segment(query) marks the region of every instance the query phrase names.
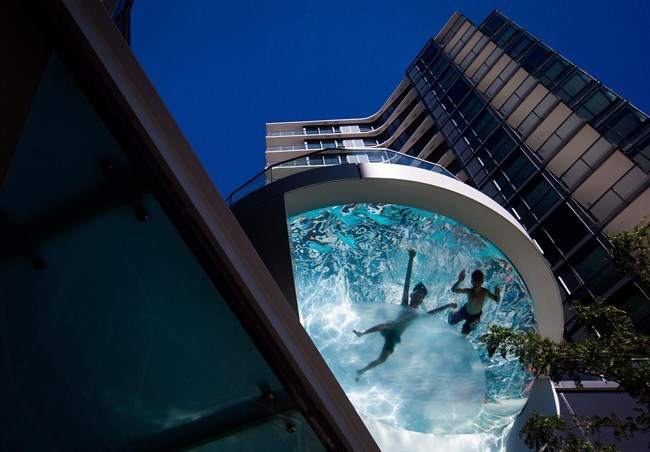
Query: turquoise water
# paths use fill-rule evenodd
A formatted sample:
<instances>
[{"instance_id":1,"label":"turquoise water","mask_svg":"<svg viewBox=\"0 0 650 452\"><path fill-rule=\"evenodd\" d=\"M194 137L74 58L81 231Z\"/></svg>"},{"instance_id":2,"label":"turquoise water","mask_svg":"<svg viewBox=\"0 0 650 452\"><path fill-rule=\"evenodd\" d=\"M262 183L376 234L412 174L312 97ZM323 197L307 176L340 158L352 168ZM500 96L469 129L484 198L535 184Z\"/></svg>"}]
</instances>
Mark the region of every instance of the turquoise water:
<instances>
[{"instance_id":1,"label":"turquoise water","mask_svg":"<svg viewBox=\"0 0 650 452\"><path fill-rule=\"evenodd\" d=\"M532 377L514 358L488 357L478 339L493 324L528 330L535 328L534 310L526 287L510 260L490 242L471 229L449 218L416 208L387 204L355 204L334 206L297 215L289 219L290 242L300 320L355 407L362 415L397 429L439 435L480 434L487 449L499 449L514 418L525 404ZM382 350L383 338L379 332L358 337L351 330L364 330L376 324L396 319L404 308L400 306L409 248L416 249L411 287L421 280L427 287L428 292L417 319L404 333L394 352L386 361L355 380L357 370L376 358ZM428 316L425 311L453 302L461 306L467 301L465 295L451 293L450 288L464 268L468 275L460 287L469 287L470 272L480 268L485 275L485 286L494 291L496 284L502 287L501 303L486 300L480 324L466 337L459 333L461 324L450 326L447 322L448 311Z\"/></svg>"}]
</instances>

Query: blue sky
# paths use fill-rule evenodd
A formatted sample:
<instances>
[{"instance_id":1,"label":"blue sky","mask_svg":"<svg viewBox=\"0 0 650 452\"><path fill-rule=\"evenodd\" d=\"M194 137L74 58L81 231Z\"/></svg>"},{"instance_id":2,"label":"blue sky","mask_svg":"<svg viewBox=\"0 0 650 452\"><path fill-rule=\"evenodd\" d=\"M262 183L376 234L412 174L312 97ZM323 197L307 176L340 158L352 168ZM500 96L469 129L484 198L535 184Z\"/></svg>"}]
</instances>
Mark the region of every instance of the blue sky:
<instances>
[{"instance_id":1,"label":"blue sky","mask_svg":"<svg viewBox=\"0 0 650 452\"><path fill-rule=\"evenodd\" d=\"M224 197L264 168L265 122L364 117L376 112L403 78L405 70L428 40L436 35L455 11L461 12L478 26L493 9L498 9L528 31L646 113L650 112L648 77L650 73L650 3L646 0L593 0L499 1L403 0L347 1L275 0L226 2L209 0L136 0L132 12L132 49Z\"/></svg>"}]
</instances>

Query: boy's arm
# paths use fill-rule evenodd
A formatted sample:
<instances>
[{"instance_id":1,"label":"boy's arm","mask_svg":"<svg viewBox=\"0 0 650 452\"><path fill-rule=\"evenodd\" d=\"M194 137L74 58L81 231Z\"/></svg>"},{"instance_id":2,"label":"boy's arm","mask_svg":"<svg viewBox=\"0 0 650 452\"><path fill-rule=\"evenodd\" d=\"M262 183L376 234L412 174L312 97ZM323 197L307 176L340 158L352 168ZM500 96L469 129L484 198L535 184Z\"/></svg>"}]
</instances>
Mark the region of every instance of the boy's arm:
<instances>
[{"instance_id":1,"label":"boy's arm","mask_svg":"<svg viewBox=\"0 0 650 452\"><path fill-rule=\"evenodd\" d=\"M457 307L457 303L451 303L447 304L437 308L435 308L429 311L427 311L427 314L435 314L437 313L445 310L452 307L455 308Z\"/></svg>"},{"instance_id":2,"label":"boy's arm","mask_svg":"<svg viewBox=\"0 0 650 452\"><path fill-rule=\"evenodd\" d=\"M501 297L501 290L499 286L495 286L495 294L493 294L490 290L486 289L487 295L490 298L494 301L499 302Z\"/></svg>"},{"instance_id":3,"label":"boy's arm","mask_svg":"<svg viewBox=\"0 0 650 452\"><path fill-rule=\"evenodd\" d=\"M452 292L457 293L467 293L469 289L464 289L458 288L459 284L464 280L465 276L465 270L462 270L459 275L457 280L453 285L451 289Z\"/></svg>"},{"instance_id":4,"label":"boy's arm","mask_svg":"<svg viewBox=\"0 0 650 452\"><path fill-rule=\"evenodd\" d=\"M409 296L408 298L409 293L410 283L412 271L413 261L416 254L416 250L412 248L408 250L409 256L405 281L403 293L402 300L401 304L407 306L409 305Z\"/></svg>"}]
</instances>

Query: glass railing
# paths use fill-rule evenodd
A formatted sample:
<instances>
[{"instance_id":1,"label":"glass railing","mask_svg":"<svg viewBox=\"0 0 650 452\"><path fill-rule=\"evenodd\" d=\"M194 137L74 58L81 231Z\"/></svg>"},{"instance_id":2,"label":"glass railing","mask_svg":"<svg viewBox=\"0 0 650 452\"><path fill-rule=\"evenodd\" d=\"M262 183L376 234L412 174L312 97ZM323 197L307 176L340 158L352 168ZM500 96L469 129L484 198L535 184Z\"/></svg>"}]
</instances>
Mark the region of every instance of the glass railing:
<instances>
[{"instance_id":1,"label":"glass railing","mask_svg":"<svg viewBox=\"0 0 650 452\"><path fill-rule=\"evenodd\" d=\"M456 177L442 166L395 151L385 148L348 148L346 149L321 149L269 165L262 171L234 191L226 198L226 202L229 206L256 190L283 177L274 176L274 169L296 167L305 170L326 166L346 164L373 163L394 164L415 167L435 172L455 179Z\"/></svg>"},{"instance_id":2,"label":"glass railing","mask_svg":"<svg viewBox=\"0 0 650 452\"><path fill-rule=\"evenodd\" d=\"M305 132L301 129L302 130L281 131L272 131L268 132L266 136L268 137L283 136L290 136L305 135Z\"/></svg>"}]
</instances>

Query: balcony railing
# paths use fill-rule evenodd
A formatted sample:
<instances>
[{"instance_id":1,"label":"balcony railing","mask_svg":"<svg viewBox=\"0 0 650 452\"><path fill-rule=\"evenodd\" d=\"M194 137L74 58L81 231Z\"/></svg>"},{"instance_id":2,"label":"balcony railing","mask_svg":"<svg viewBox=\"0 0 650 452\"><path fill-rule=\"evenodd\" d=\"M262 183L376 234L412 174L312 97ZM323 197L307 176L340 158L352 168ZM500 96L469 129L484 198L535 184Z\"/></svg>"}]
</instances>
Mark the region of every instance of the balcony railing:
<instances>
[{"instance_id":1,"label":"balcony railing","mask_svg":"<svg viewBox=\"0 0 650 452\"><path fill-rule=\"evenodd\" d=\"M272 164L235 190L226 198L226 202L229 206L250 193L281 178L273 178L273 170L282 168L297 167L305 169L345 164L372 163L395 164L420 168L454 178L456 177L442 166L395 151L385 148L349 148L345 149L321 149L313 152Z\"/></svg>"},{"instance_id":2,"label":"balcony railing","mask_svg":"<svg viewBox=\"0 0 650 452\"><path fill-rule=\"evenodd\" d=\"M305 132L301 129L302 130L281 131L272 131L268 132L266 136L268 137L285 136L300 136L305 135Z\"/></svg>"}]
</instances>

